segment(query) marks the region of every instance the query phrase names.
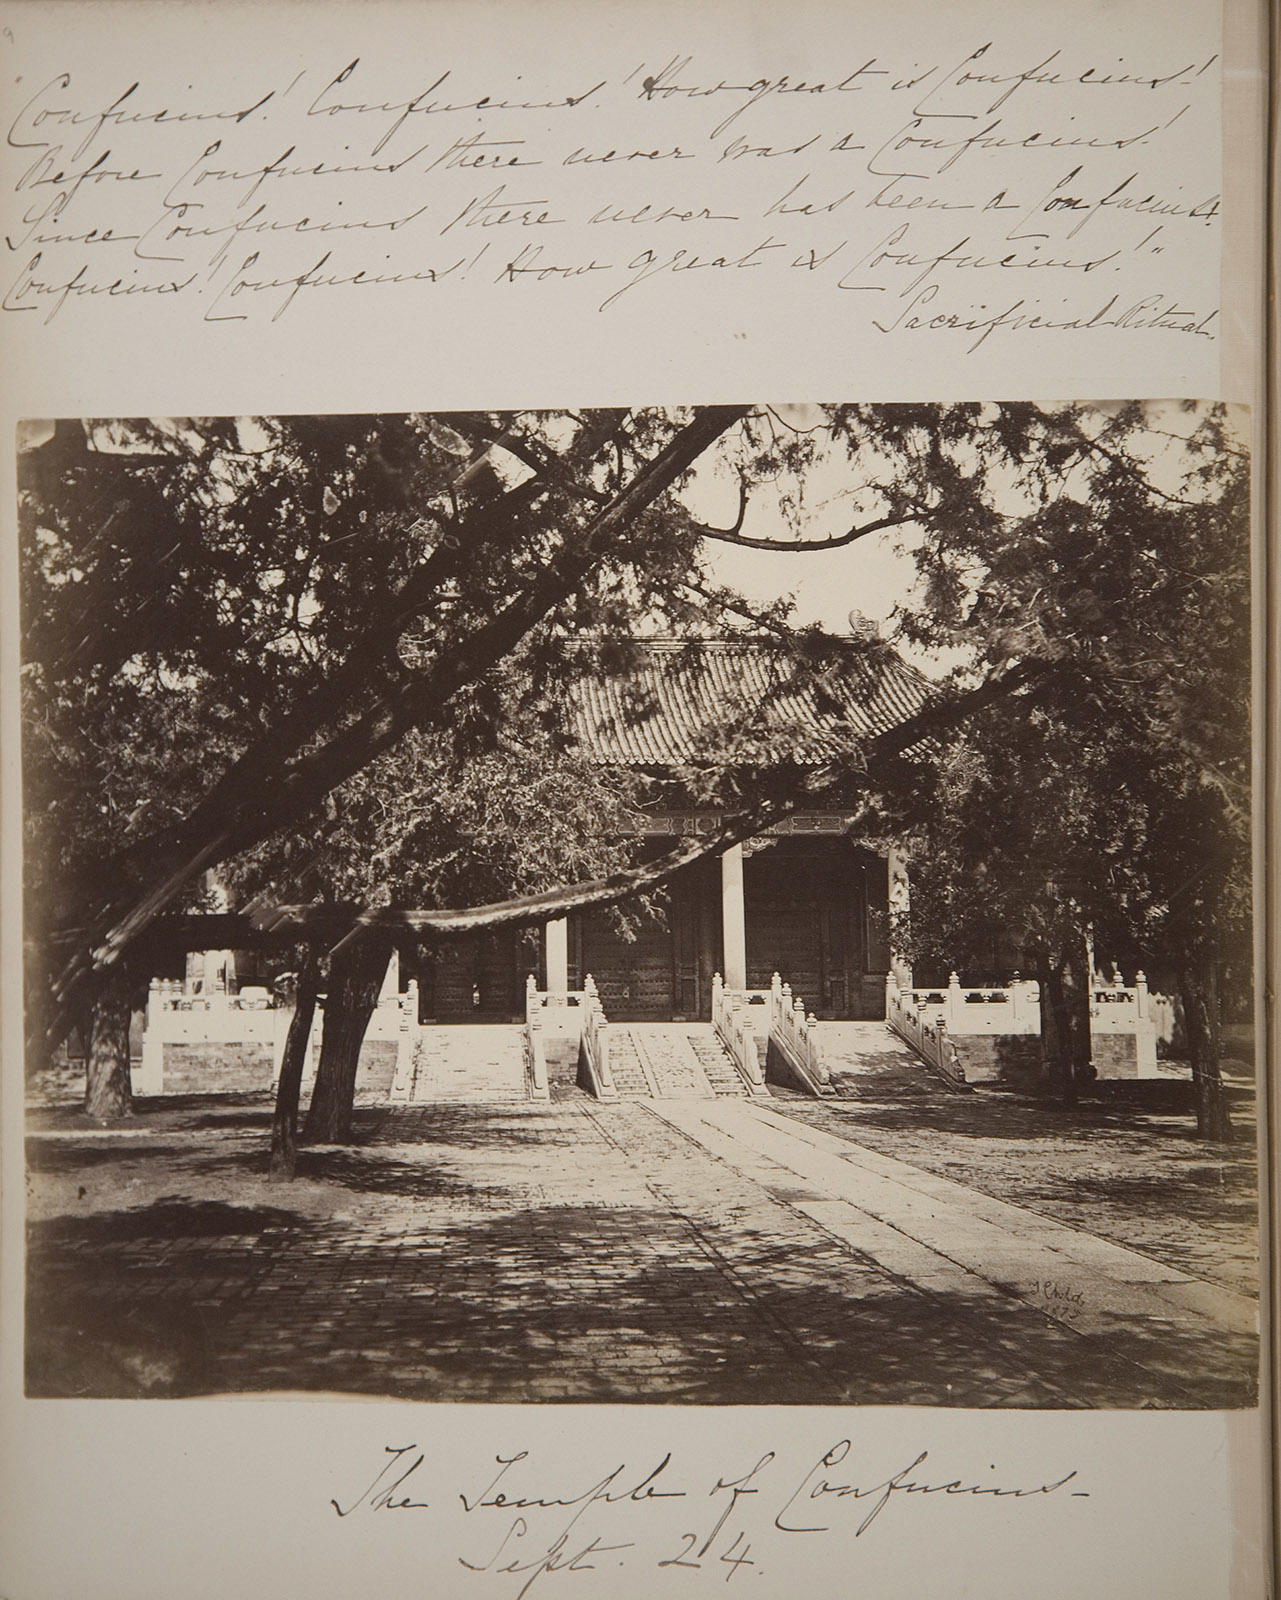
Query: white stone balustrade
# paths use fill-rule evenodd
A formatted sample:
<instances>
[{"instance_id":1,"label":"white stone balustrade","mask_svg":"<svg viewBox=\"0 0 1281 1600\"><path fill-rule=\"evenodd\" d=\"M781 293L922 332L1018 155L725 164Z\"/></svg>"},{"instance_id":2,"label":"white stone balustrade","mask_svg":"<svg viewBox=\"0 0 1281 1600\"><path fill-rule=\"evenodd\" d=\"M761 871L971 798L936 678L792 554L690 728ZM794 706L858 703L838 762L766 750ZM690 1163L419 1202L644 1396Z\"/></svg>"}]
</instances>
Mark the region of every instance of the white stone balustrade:
<instances>
[{"instance_id":1,"label":"white stone balustrade","mask_svg":"<svg viewBox=\"0 0 1281 1600\"><path fill-rule=\"evenodd\" d=\"M935 999L937 991L900 989L893 975L888 974L886 989L886 1022L950 1082L958 1086L966 1083L966 1075L943 1014L946 998ZM924 997L924 1004L918 1003L917 995Z\"/></svg>"},{"instance_id":2,"label":"white stone balustrade","mask_svg":"<svg viewBox=\"0 0 1281 1600\"><path fill-rule=\"evenodd\" d=\"M538 988L534 977L531 973L526 980L526 1015L534 1005L540 1010L542 1025L547 1029L577 1035L581 1031L586 989L543 990Z\"/></svg>"},{"instance_id":3,"label":"white stone balustrade","mask_svg":"<svg viewBox=\"0 0 1281 1600\"><path fill-rule=\"evenodd\" d=\"M756 1017L768 1025L769 992L763 990L729 989L720 974L715 973L712 985L712 1022L717 1035L753 1092L764 1089L764 1078L757 1039Z\"/></svg>"},{"instance_id":4,"label":"white stone balustrade","mask_svg":"<svg viewBox=\"0 0 1281 1600\"><path fill-rule=\"evenodd\" d=\"M1135 985L1127 987L1119 971L1114 971L1111 980L1104 980L1101 974L1095 974L1091 989L1091 1025L1093 1031L1131 1031L1148 1017L1149 999L1145 974L1141 971L1136 974Z\"/></svg>"},{"instance_id":5,"label":"white stone balustrade","mask_svg":"<svg viewBox=\"0 0 1281 1600\"><path fill-rule=\"evenodd\" d=\"M192 995L180 980L153 979L149 985L140 1065L133 1072L134 1091L147 1096L165 1092L165 1049L171 1045L214 1050L250 1046L271 1048L271 1083L278 1078L293 1007L279 1004L269 992L258 986L246 986L238 995L215 989ZM416 1026L417 1008L416 985L412 997L398 995L398 967L394 955L366 1032L366 1038L397 1042L397 1069L406 1050L412 1057L412 1037L406 1046L407 1014ZM309 1041L304 1081L313 1074L324 1008L318 1007ZM214 1076L209 1087L218 1086Z\"/></svg>"},{"instance_id":6,"label":"white stone balustrade","mask_svg":"<svg viewBox=\"0 0 1281 1600\"><path fill-rule=\"evenodd\" d=\"M802 998L793 995L790 984L784 982L776 971L771 980L769 1007L769 1038L810 1092L822 1095L832 1093L829 1069L823 1059L817 1029L817 1019L812 1013L807 1015Z\"/></svg>"},{"instance_id":7,"label":"white stone balustrade","mask_svg":"<svg viewBox=\"0 0 1281 1600\"><path fill-rule=\"evenodd\" d=\"M1006 985L963 985L955 971L950 974L947 986L900 988L892 973L886 980L886 1020L914 1044L911 1030L927 1027L942 1028L951 1036L1039 1036L1041 1029L1039 983L1016 976ZM1146 1076L1156 1073L1156 1041L1158 1034L1153 997L1149 996L1145 975L1138 971L1133 985L1126 985L1118 970L1109 981L1094 973L1090 991L1091 1034L1096 1036L1133 1035L1137 1075Z\"/></svg>"},{"instance_id":8,"label":"white stone balustrade","mask_svg":"<svg viewBox=\"0 0 1281 1600\"><path fill-rule=\"evenodd\" d=\"M594 979L589 973L585 977L582 995L582 1019L580 1041L580 1085L601 1100L616 1100L618 1097L610 1068L610 1027L601 1004Z\"/></svg>"},{"instance_id":9,"label":"white stone balustrade","mask_svg":"<svg viewBox=\"0 0 1281 1600\"><path fill-rule=\"evenodd\" d=\"M549 1011L554 1007L556 1012L566 1009L567 993L550 994L537 988L533 974L527 976L524 1036L524 1053L530 1099L547 1101L550 1097L546 1055L546 1028Z\"/></svg>"},{"instance_id":10,"label":"white stone balustrade","mask_svg":"<svg viewBox=\"0 0 1281 1600\"><path fill-rule=\"evenodd\" d=\"M1119 971L1114 969L1111 981L1106 983L1097 973L1091 989L1091 1034L1097 1041L1119 1035L1132 1035L1134 1039L1136 1075L1141 1077L1154 1076L1157 1072L1157 1029L1152 1010L1145 973L1138 971L1133 986L1126 986Z\"/></svg>"},{"instance_id":11,"label":"white stone balustrade","mask_svg":"<svg viewBox=\"0 0 1281 1600\"><path fill-rule=\"evenodd\" d=\"M417 979L409 979L404 992L399 997L396 1067L389 1098L394 1102L406 1102L412 1097L419 1028L419 987Z\"/></svg>"},{"instance_id":12,"label":"white stone balustrade","mask_svg":"<svg viewBox=\"0 0 1281 1600\"><path fill-rule=\"evenodd\" d=\"M1038 1034L1040 1030L1039 985L1033 980L1015 978L1005 985L987 986L962 985L957 974L952 972L947 985L933 988L914 987L900 991L891 974L887 979L887 996L891 991L900 996L902 1007L928 1023L944 1022L951 1033L958 1034Z\"/></svg>"},{"instance_id":13,"label":"white stone balustrade","mask_svg":"<svg viewBox=\"0 0 1281 1600\"><path fill-rule=\"evenodd\" d=\"M278 1075L292 1012L258 990L245 995L232 995L219 991L190 996L180 981L153 979L149 985L140 1066L133 1071L133 1090L142 1095L162 1094L165 1087L164 1053L167 1046L228 1048L249 1045L270 1047L273 1079Z\"/></svg>"}]
</instances>

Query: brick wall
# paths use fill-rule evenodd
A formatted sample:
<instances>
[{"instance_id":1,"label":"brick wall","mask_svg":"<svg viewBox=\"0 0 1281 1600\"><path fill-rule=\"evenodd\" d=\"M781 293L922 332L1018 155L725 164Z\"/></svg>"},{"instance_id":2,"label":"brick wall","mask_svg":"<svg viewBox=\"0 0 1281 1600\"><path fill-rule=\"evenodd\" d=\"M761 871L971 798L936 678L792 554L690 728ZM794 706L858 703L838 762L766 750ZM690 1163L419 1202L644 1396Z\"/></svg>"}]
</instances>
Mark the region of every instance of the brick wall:
<instances>
[{"instance_id":1,"label":"brick wall","mask_svg":"<svg viewBox=\"0 0 1281 1600\"><path fill-rule=\"evenodd\" d=\"M971 1082L1000 1082L1022 1084L1039 1068L1040 1036L1024 1035L971 1035L949 1034L949 1041L955 1045L967 1079Z\"/></svg>"},{"instance_id":2,"label":"brick wall","mask_svg":"<svg viewBox=\"0 0 1281 1600\"><path fill-rule=\"evenodd\" d=\"M950 1034L949 1039L955 1044L968 1081L1025 1084L1039 1067L1040 1041L1037 1035L972 1035ZM1109 1080L1138 1077L1137 1049L1134 1034L1094 1033L1092 1037L1092 1057L1099 1078Z\"/></svg>"},{"instance_id":3,"label":"brick wall","mask_svg":"<svg viewBox=\"0 0 1281 1600\"><path fill-rule=\"evenodd\" d=\"M164 1048L163 1092L167 1094L261 1090L271 1090L273 1079L273 1051L270 1044L258 1042L194 1045L167 1043Z\"/></svg>"},{"instance_id":4,"label":"brick wall","mask_svg":"<svg viewBox=\"0 0 1281 1600\"><path fill-rule=\"evenodd\" d=\"M169 1094L272 1090L274 1079L273 1047L265 1042L238 1042L218 1044L165 1043L162 1093ZM397 1041L365 1038L359 1059L356 1088L363 1091L388 1092L396 1072ZM314 1059L305 1077L308 1084L314 1080Z\"/></svg>"},{"instance_id":5,"label":"brick wall","mask_svg":"<svg viewBox=\"0 0 1281 1600\"><path fill-rule=\"evenodd\" d=\"M374 1039L366 1037L362 1044L357 1070L356 1089L363 1091L388 1091L395 1076L398 1046L397 1041L388 1039Z\"/></svg>"},{"instance_id":6,"label":"brick wall","mask_svg":"<svg viewBox=\"0 0 1281 1600\"><path fill-rule=\"evenodd\" d=\"M1136 1040L1133 1034L1105 1034L1097 1033L1092 1036L1092 1057L1099 1079L1137 1078L1138 1074L1138 1064Z\"/></svg>"}]
</instances>

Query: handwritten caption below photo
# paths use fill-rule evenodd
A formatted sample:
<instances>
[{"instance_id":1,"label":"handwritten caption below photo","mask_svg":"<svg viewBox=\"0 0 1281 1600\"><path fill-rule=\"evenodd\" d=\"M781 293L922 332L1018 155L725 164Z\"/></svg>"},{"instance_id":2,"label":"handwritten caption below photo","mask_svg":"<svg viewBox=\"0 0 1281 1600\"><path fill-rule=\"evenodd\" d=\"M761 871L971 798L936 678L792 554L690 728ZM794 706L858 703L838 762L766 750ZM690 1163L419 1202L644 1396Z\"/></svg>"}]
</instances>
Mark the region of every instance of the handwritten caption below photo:
<instances>
[{"instance_id":1,"label":"handwritten caption below photo","mask_svg":"<svg viewBox=\"0 0 1281 1600\"><path fill-rule=\"evenodd\" d=\"M488 1580L478 1587L522 1600L545 1578L558 1593L578 1574L583 1594L596 1594L603 1573L623 1568L661 1574L697 1572L727 1582L755 1573L799 1572L820 1541L831 1540L850 1558L854 1541L877 1534L895 1544L924 1537L923 1509L946 1502L958 1522L926 1517L929 1537L970 1539L974 1510L984 1507L987 1533L1027 1538L1034 1530L1016 1525L1034 1504L1090 1499L1077 1471L1068 1468L1028 1479L1001 1473L995 1463L954 1475L926 1450L907 1451L899 1461L878 1464L844 1437L807 1461L793 1450L766 1450L717 1469L680 1461L671 1451L655 1452L652 1460L567 1470L542 1463L530 1449L497 1454L473 1473L474 1482L442 1483L443 1462L418 1443L393 1443L352 1466L350 1487L328 1501L334 1515L346 1524L395 1523L397 1537L425 1538L438 1558L454 1551L457 1571Z\"/></svg>"}]
</instances>

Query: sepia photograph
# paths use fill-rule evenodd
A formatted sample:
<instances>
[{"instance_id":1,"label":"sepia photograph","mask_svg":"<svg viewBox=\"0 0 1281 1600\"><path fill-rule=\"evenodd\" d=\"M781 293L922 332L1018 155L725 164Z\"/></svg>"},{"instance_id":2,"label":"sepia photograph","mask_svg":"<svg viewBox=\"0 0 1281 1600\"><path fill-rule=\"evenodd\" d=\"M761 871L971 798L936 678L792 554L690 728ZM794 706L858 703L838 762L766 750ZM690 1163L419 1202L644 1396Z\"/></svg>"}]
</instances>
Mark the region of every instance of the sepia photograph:
<instances>
[{"instance_id":1,"label":"sepia photograph","mask_svg":"<svg viewBox=\"0 0 1281 1600\"><path fill-rule=\"evenodd\" d=\"M18 436L24 778L27 1224L25 1388L32 1399L304 1394L440 1401L1200 1409L1256 1403L1258 1283L1250 829L1250 554L1245 413L1216 403L823 404L396 414L30 421Z\"/></svg>"}]
</instances>

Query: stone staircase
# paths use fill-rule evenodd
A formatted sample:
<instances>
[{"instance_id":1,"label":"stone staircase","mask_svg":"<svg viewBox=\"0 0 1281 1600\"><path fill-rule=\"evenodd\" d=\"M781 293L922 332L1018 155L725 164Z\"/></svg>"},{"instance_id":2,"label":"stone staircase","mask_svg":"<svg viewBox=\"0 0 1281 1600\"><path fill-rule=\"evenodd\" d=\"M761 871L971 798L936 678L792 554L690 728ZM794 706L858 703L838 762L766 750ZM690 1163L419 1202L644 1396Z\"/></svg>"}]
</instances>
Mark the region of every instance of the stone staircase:
<instances>
[{"instance_id":1,"label":"stone staircase","mask_svg":"<svg viewBox=\"0 0 1281 1600\"><path fill-rule=\"evenodd\" d=\"M467 1102L484 1103L525 1101L530 1097L524 1047L524 1029L519 1025L468 1024L447 1026L427 1026L418 1030L409 1082L393 1093L393 1099L409 1103Z\"/></svg>"},{"instance_id":2,"label":"stone staircase","mask_svg":"<svg viewBox=\"0 0 1281 1600\"><path fill-rule=\"evenodd\" d=\"M705 1032L689 1031L689 1040L703 1072L715 1095L719 1097L742 1097L750 1092L736 1064L712 1029Z\"/></svg>"},{"instance_id":3,"label":"stone staircase","mask_svg":"<svg viewBox=\"0 0 1281 1600\"><path fill-rule=\"evenodd\" d=\"M647 1024L616 1024L611 1027L610 1064L615 1087L621 1098L686 1099L690 1098L747 1097L749 1089L709 1023Z\"/></svg>"},{"instance_id":4,"label":"stone staircase","mask_svg":"<svg viewBox=\"0 0 1281 1600\"><path fill-rule=\"evenodd\" d=\"M520 1025L457 1024L419 1027L409 1069L399 1074L388 1096L394 1104L528 1102L530 1093L524 1046L524 1031ZM709 1023L657 1024L614 1024L610 1031L610 1069L617 1095L623 1099L704 1099L749 1097L751 1090Z\"/></svg>"},{"instance_id":5,"label":"stone staircase","mask_svg":"<svg viewBox=\"0 0 1281 1600\"><path fill-rule=\"evenodd\" d=\"M816 1025L825 1063L830 1069L834 1097L847 1100L917 1098L946 1093L944 1085L932 1069L883 1022L821 1022Z\"/></svg>"},{"instance_id":6,"label":"stone staircase","mask_svg":"<svg viewBox=\"0 0 1281 1600\"><path fill-rule=\"evenodd\" d=\"M655 1089L646 1076L637 1045L630 1032L624 1028L615 1027L612 1031L610 1045L610 1070L616 1091L621 1098L645 1098L653 1096Z\"/></svg>"}]
</instances>

